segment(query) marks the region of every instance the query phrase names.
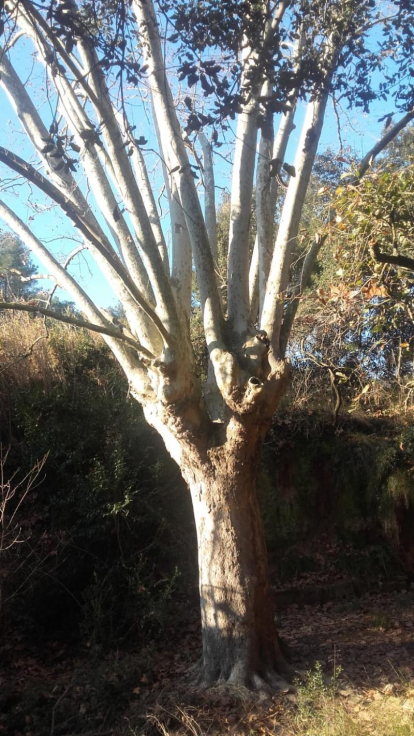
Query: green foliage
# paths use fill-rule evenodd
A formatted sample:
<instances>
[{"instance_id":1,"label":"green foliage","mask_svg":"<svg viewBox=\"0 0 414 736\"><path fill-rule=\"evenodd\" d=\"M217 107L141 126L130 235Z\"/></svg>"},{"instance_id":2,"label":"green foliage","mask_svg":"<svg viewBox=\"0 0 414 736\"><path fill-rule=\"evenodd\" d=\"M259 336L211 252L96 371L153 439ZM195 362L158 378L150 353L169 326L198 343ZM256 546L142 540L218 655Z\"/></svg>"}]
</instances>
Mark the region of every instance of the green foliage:
<instances>
[{"instance_id":1,"label":"green foliage","mask_svg":"<svg viewBox=\"0 0 414 736\"><path fill-rule=\"evenodd\" d=\"M0 231L0 300L5 301L13 301L23 298L28 299L34 294L33 282L24 282L19 278L19 274L23 277L27 278L35 273L36 269L31 260L29 251L16 236Z\"/></svg>"},{"instance_id":2,"label":"green foliage","mask_svg":"<svg viewBox=\"0 0 414 736\"><path fill-rule=\"evenodd\" d=\"M350 152L336 157L328 151L319 157L308 192L302 220L302 240L299 244L294 267L299 274L302 263L300 249L305 247L315 231L323 232L333 211L334 216L325 244L320 253L311 285L301 302L291 348L291 357L302 374L306 372L306 381L311 398L305 395L303 404L308 406L314 394L312 409L325 400L333 377L342 399L342 407L352 411L362 404L372 411L395 411L398 406L410 407L413 400L414 323L412 306L414 283L411 271L375 261L374 251L408 256L412 254L413 233L414 129L412 125L403 131L358 184L348 182L355 177L357 157Z\"/></svg>"},{"instance_id":3,"label":"green foliage","mask_svg":"<svg viewBox=\"0 0 414 736\"><path fill-rule=\"evenodd\" d=\"M270 559L276 570L279 583L284 585L293 579L303 579L314 573L340 575L358 580L376 580L398 574L401 570L401 553L398 537L393 530L398 530L401 520L396 515L400 501L389 490L397 477L404 480L404 493L413 486L410 470L410 432L396 423L372 420L370 424L350 417L336 433L324 420L295 412L276 418L269 440L266 444L259 482L260 495ZM406 452L400 449L404 442L408 443Z\"/></svg>"},{"instance_id":4,"label":"green foliage","mask_svg":"<svg viewBox=\"0 0 414 736\"><path fill-rule=\"evenodd\" d=\"M414 217L414 166L413 127L404 131L372 170L357 184L347 185L352 168L336 191L333 203L336 213L336 220L329 247L336 268L331 270L332 282L322 284L319 294L325 325L328 320L331 337L326 346L336 345L337 363L345 360L350 347L354 347L353 356L364 368L366 375L374 375L378 378L401 381L407 376L412 376L412 364L414 353L414 333L412 307L414 292L414 281L411 272L392 265L377 262L374 253L376 249L383 253L408 256L413 255Z\"/></svg>"},{"instance_id":5,"label":"green foliage","mask_svg":"<svg viewBox=\"0 0 414 736\"><path fill-rule=\"evenodd\" d=\"M293 717L289 725L289 731L299 736L368 736L373 733L383 736L411 736L414 732L414 720L409 712L405 712L401 707L405 694L401 692L401 699L394 697L383 697L371 702L367 699L363 704L363 719L360 715L362 703L361 695L346 684L346 690L341 691L341 669L337 668L329 681L325 678L320 664L318 661L313 670L306 673L304 681L298 684L297 695L297 706ZM340 697L343 691L345 699ZM408 691L407 685L403 690Z\"/></svg>"},{"instance_id":6,"label":"green foliage","mask_svg":"<svg viewBox=\"0 0 414 736\"><path fill-rule=\"evenodd\" d=\"M83 617L81 628L84 639L89 647L100 649L110 643L121 643L127 640L143 640L148 637L158 635L168 629L168 621L175 611L174 600L179 593L180 575L177 567L167 577L159 578L149 560L143 553L138 552L125 563L120 561L109 568L102 566L100 570L94 572L91 583L83 593Z\"/></svg>"},{"instance_id":7,"label":"green foliage","mask_svg":"<svg viewBox=\"0 0 414 736\"><path fill-rule=\"evenodd\" d=\"M309 670L305 674L304 682L298 682L298 701L299 709L303 706L306 708L310 706L315 706L321 698L332 699L336 694L339 687L339 679L341 672L341 667L337 667L334 672L333 677L327 680L323 672L321 663L317 661L313 670Z\"/></svg>"}]
</instances>

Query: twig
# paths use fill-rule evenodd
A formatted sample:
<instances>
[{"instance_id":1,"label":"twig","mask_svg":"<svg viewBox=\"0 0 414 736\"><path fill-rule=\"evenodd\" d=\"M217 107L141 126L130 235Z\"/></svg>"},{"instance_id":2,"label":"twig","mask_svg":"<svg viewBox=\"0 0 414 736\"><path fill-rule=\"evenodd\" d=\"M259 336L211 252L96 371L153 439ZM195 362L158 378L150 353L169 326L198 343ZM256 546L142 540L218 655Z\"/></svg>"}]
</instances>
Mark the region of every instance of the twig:
<instances>
[{"instance_id":1,"label":"twig","mask_svg":"<svg viewBox=\"0 0 414 736\"><path fill-rule=\"evenodd\" d=\"M52 708L52 714L51 725L50 736L54 736L56 711L62 701L68 693L73 685L75 677L75 673L71 679L71 680Z\"/></svg>"},{"instance_id":2,"label":"twig","mask_svg":"<svg viewBox=\"0 0 414 736\"><path fill-rule=\"evenodd\" d=\"M5 372L6 372L12 367L16 365L23 360L31 356L33 352L35 346L40 340L47 339L48 335L44 334L37 337L31 345L25 352L21 354L14 360L10 363L3 367L1 371L0 370L0 375Z\"/></svg>"}]
</instances>

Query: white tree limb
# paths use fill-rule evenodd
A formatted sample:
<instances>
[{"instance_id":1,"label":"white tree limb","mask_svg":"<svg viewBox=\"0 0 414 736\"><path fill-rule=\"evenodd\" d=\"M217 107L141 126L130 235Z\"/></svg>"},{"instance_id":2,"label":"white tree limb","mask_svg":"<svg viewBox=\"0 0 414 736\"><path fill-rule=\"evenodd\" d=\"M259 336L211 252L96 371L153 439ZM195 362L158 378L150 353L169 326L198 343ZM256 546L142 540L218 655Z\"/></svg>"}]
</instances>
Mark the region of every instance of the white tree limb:
<instances>
[{"instance_id":1,"label":"white tree limb","mask_svg":"<svg viewBox=\"0 0 414 736\"><path fill-rule=\"evenodd\" d=\"M56 147L52 144L49 132L43 123L24 86L5 55L0 48L0 82L8 95L17 115L51 179L61 194L80 212L88 228L92 230L108 252L112 251L112 246L93 214L89 205L69 171L60 157L56 158ZM156 338L147 323L142 318L142 314L130 299L121 280L115 275L112 282L118 298L124 300L128 318L132 328L148 346L156 344ZM93 251L95 257L106 276L110 277L108 266L100 257L99 253ZM143 279L139 278L138 285L142 285ZM6 163L10 166L10 158ZM84 145L82 138L79 142ZM105 198L102 205L105 206Z\"/></svg>"},{"instance_id":2,"label":"white tree limb","mask_svg":"<svg viewBox=\"0 0 414 736\"><path fill-rule=\"evenodd\" d=\"M163 142L154 109L154 123L161 157L164 183L169 204L171 231L171 275L173 284L183 317L188 328L191 310L192 274L192 253L186 218L175 179L173 175L169 173L172 169L169 146Z\"/></svg>"},{"instance_id":3,"label":"white tree limb","mask_svg":"<svg viewBox=\"0 0 414 736\"><path fill-rule=\"evenodd\" d=\"M230 213L228 264L228 319L233 330L238 336L246 335L250 322L249 275L249 245L251 210L256 152L260 95L268 93L271 85L264 81L265 70L263 66L264 52L273 41L278 27L286 9L286 2L281 2L278 6L275 15L266 21L264 29L263 49L251 48L246 38L242 56L243 70L241 84L241 91L247 93L247 99L238 116L232 178ZM269 12L269 3L263 2L265 14Z\"/></svg>"},{"instance_id":4,"label":"white tree limb","mask_svg":"<svg viewBox=\"0 0 414 736\"><path fill-rule=\"evenodd\" d=\"M94 105L102 130L102 134L111 160L123 201L132 223L141 251L141 256L151 283L159 315L171 335L178 338L180 327L175 302L170 282L158 249L149 217L128 156L125 147L123 138L112 105L102 71L99 65L96 53L85 40L80 39L77 44L84 66L88 71L90 85L94 92L94 96L97 101Z\"/></svg>"},{"instance_id":5,"label":"white tree limb","mask_svg":"<svg viewBox=\"0 0 414 736\"><path fill-rule=\"evenodd\" d=\"M204 132L200 131L198 135L202 148L203 154L203 176L205 203L205 220L210 246L214 262L217 266L218 255L217 246L217 225L216 216L215 193L215 182L213 161L212 154L212 148Z\"/></svg>"},{"instance_id":6,"label":"white tree limb","mask_svg":"<svg viewBox=\"0 0 414 736\"><path fill-rule=\"evenodd\" d=\"M283 313L283 295L288 283L291 263L291 255L296 243L301 215L322 128L328 97L327 88L308 104L294 165L296 172L296 176L290 178L278 231L266 289L261 318L261 328L266 332L271 343L275 355L279 356L279 339Z\"/></svg>"},{"instance_id":7,"label":"white tree limb","mask_svg":"<svg viewBox=\"0 0 414 736\"><path fill-rule=\"evenodd\" d=\"M148 66L148 76L150 80L153 97L155 113L160 130L169 147L172 167L185 215L195 263L201 299L204 327L207 344L210 353L216 349L221 350L223 346L222 321L222 311L215 276L214 265L204 220L177 118L170 88L167 82L161 48L160 38L153 6L151 0L137 0L132 3L142 41L145 61Z\"/></svg>"},{"instance_id":8,"label":"white tree limb","mask_svg":"<svg viewBox=\"0 0 414 736\"><path fill-rule=\"evenodd\" d=\"M411 110L389 129L364 157L360 163L358 169L356 181L361 178L368 171L377 155L382 152L391 141L414 119L414 110Z\"/></svg>"},{"instance_id":9,"label":"white tree limb","mask_svg":"<svg viewBox=\"0 0 414 736\"><path fill-rule=\"evenodd\" d=\"M37 186L54 201L58 204L84 236L86 240L98 255L101 267L104 273L109 271L112 283L116 282L116 277L119 276L121 282L136 302L150 318L162 336L166 345L171 344L172 339L157 314L147 302L116 255L112 250L108 251L100 240L100 233L95 231L77 210L73 207L53 184L47 180L29 164L16 155L0 146L0 160L18 173Z\"/></svg>"}]
</instances>

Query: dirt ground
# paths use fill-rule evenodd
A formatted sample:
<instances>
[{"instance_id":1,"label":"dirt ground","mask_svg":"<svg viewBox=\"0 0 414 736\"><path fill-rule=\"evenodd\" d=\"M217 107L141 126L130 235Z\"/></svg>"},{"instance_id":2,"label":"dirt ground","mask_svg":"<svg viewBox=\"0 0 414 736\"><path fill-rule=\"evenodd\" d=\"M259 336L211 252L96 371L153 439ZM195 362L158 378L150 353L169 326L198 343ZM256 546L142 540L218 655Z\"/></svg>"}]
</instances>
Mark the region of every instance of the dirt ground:
<instances>
[{"instance_id":1,"label":"dirt ground","mask_svg":"<svg viewBox=\"0 0 414 736\"><path fill-rule=\"evenodd\" d=\"M124 649L103 653L84 648L75 650L56 641L43 641L29 647L18 634L9 633L1 649L0 694L0 733L9 736L91 736L107 734L119 736L147 733L184 733L196 736L231 733L268 734L315 733L309 728L304 732L293 729L288 718L298 711L298 690L287 686L268 701L253 701L247 693L233 693L219 689L202 694L190 689L188 682L188 669L198 656L200 648L198 614L194 612L194 618L170 628L168 646L165 641L151 642L142 650ZM395 593L369 594L339 602L303 607L293 604L278 613L278 629L290 649L293 665L302 673L318 671L318 661L326 683L334 675L336 695L367 729L362 731L350 730L343 733L374 733L370 727L374 711L386 699L400 718L412 718L413 730L390 731L388 736L414 734L414 590L405 590ZM312 675L307 687L325 693L324 684Z\"/></svg>"}]
</instances>

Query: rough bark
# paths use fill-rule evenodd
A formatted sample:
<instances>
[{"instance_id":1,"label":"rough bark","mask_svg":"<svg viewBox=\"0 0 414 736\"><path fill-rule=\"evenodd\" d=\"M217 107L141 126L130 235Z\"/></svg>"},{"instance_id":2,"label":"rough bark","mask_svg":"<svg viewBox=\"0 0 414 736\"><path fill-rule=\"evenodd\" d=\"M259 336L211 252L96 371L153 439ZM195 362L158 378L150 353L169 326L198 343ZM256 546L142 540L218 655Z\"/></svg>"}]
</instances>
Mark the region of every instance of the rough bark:
<instances>
[{"instance_id":1,"label":"rough bark","mask_svg":"<svg viewBox=\"0 0 414 736\"><path fill-rule=\"evenodd\" d=\"M281 650L274 620L274 608L269 582L267 554L256 486L261 447L275 408L288 383L289 373L287 368L272 382L272 389L247 415L229 411L223 424L211 422L195 389L179 413L171 414L168 408L162 409L156 404L148 404L144 409L147 420L161 434L170 453L177 462L191 491L198 543L199 581L201 609L203 654L197 680L202 687L224 683L267 692L286 684L292 673Z\"/></svg>"},{"instance_id":2,"label":"rough bark","mask_svg":"<svg viewBox=\"0 0 414 736\"><path fill-rule=\"evenodd\" d=\"M203 658L199 680L203 686L225 683L261 690L277 687L282 681L281 676L289 676L289 670L280 648L274 621L274 608L269 583L267 557L260 511L256 492L255 463L248 459L243 451L247 449L245 442L239 442L239 451L231 452L229 446L214 451L211 465L204 474L190 485L198 540L199 582L202 625Z\"/></svg>"}]
</instances>

